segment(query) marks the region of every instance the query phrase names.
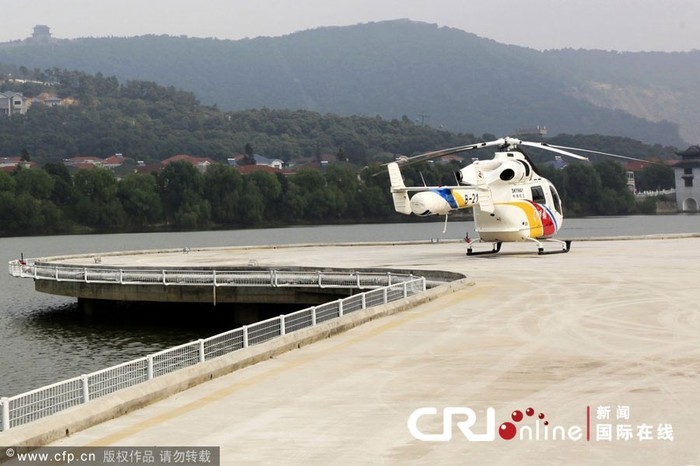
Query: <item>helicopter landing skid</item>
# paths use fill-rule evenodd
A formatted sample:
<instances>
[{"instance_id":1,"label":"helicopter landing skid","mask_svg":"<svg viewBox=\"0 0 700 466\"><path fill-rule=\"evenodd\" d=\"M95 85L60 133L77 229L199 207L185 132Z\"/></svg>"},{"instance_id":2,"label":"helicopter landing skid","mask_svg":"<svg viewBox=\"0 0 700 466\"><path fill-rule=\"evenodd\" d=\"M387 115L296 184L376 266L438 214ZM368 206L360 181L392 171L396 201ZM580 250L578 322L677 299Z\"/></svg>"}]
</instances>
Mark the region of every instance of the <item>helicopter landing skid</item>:
<instances>
[{"instance_id":1,"label":"helicopter landing skid","mask_svg":"<svg viewBox=\"0 0 700 466\"><path fill-rule=\"evenodd\" d=\"M467 251L466 255L469 256L481 255L492 254L498 253L500 251L502 243L500 241L492 243L492 250L489 250L474 252L472 248L473 243L485 242L477 239L470 242Z\"/></svg>"},{"instance_id":2,"label":"helicopter landing skid","mask_svg":"<svg viewBox=\"0 0 700 466\"><path fill-rule=\"evenodd\" d=\"M543 241L557 243L561 245L562 249L556 250L545 251L542 242L531 238L530 240L534 241L538 247L538 255L560 254L569 252L571 245L572 240L563 240L565 241L554 239L548 239Z\"/></svg>"}]
</instances>

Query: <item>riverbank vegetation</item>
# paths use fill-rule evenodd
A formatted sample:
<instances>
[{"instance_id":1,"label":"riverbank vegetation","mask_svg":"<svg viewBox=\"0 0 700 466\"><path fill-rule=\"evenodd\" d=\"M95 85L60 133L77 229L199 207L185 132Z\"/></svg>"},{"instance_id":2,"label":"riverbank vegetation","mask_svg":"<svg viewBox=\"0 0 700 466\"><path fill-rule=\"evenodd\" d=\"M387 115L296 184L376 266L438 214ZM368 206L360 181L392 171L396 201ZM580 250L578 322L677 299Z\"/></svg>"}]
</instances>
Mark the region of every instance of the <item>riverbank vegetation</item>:
<instances>
[{"instance_id":1,"label":"riverbank vegetation","mask_svg":"<svg viewBox=\"0 0 700 466\"><path fill-rule=\"evenodd\" d=\"M347 163L332 163L324 170L302 169L292 175L274 174L260 170L242 176L237 168L221 164L211 165L204 174L186 160L169 163L160 173L133 173L118 179L111 170L98 167L79 171L72 176L63 164L50 163L41 168L18 168L12 173L0 172L0 234L13 235L86 232L144 231L275 226L302 224L404 221L408 218L393 212L386 175L373 176L373 170L383 170L377 165L359 170ZM637 205L633 195L627 187L625 170L616 162L602 161L591 164L573 163L561 170L545 167L541 171L559 187L566 215L622 215L649 212L646 204ZM410 167L404 171L408 183L439 183L452 177L457 164L429 164L423 168Z\"/></svg>"}]
</instances>

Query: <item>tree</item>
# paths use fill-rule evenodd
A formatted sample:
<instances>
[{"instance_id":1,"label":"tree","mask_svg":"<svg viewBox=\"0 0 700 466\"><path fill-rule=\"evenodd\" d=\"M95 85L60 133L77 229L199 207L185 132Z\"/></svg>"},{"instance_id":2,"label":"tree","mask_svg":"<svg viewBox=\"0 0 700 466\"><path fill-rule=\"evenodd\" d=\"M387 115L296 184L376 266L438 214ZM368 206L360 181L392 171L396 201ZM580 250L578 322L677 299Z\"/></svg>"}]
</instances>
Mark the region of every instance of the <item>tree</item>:
<instances>
[{"instance_id":1,"label":"tree","mask_svg":"<svg viewBox=\"0 0 700 466\"><path fill-rule=\"evenodd\" d=\"M333 216L332 208L334 203L329 196L329 192L326 188L326 183L324 178L317 170L307 169L303 169L298 171L291 181L299 188L299 196L301 203L301 215L304 220L319 220Z\"/></svg>"},{"instance_id":2,"label":"tree","mask_svg":"<svg viewBox=\"0 0 700 466\"><path fill-rule=\"evenodd\" d=\"M254 150L251 144L246 142L244 150L245 156L245 157L238 162L242 165L256 165L257 162L256 162L254 154Z\"/></svg>"},{"instance_id":3,"label":"tree","mask_svg":"<svg viewBox=\"0 0 700 466\"><path fill-rule=\"evenodd\" d=\"M155 177L151 174L137 173L128 176L119 182L117 192L117 196L121 203L126 214L128 223L133 226L140 227L160 222L162 219L162 206L157 189Z\"/></svg>"},{"instance_id":4,"label":"tree","mask_svg":"<svg viewBox=\"0 0 700 466\"><path fill-rule=\"evenodd\" d=\"M209 167L204 176L205 180L204 196L211 206L212 219L219 224L229 225L241 222L242 212L241 200L243 195L243 186L244 182L240 173L235 168L225 165L217 164Z\"/></svg>"},{"instance_id":5,"label":"tree","mask_svg":"<svg viewBox=\"0 0 700 466\"><path fill-rule=\"evenodd\" d=\"M331 198L335 201L332 208L335 212L335 217L338 218L348 217L353 218L361 218L363 215L363 208L358 199L359 185L357 173L349 164L341 163L335 163L329 165L324 175Z\"/></svg>"},{"instance_id":6,"label":"tree","mask_svg":"<svg viewBox=\"0 0 700 466\"><path fill-rule=\"evenodd\" d=\"M598 173L601 181L601 192L599 202L596 213L604 215L617 215L626 214L632 212L635 206L635 200L633 194L627 185L627 175L626 171L622 165L614 160L604 159L604 160L594 163L594 167Z\"/></svg>"},{"instance_id":7,"label":"tree","mask_svg":"<svg viewBox=\"0 0 700 466\"><path fill-rule=\"evenodd\" d=\"M0 171L0 193L4 192L11 193L15 192L15 181L13 177L9 174L3 171Z\"/></svg>"},{"instance_id":8,"label":"tree","mask_svg":"<svg viewBox=\"0 0 700 466\"><path fill-rule=\"evenodd\" d=\"M72 210L75 221L81 224L102 229L109 228L121 228L125 222L125 212L117 197L117 181L112 172L104 168L96 167L91 169L81 170L74 177L75 193L77 201Z\"/></svg>"},{"instance_id":9,"label":"tree","mask_svg":"<svg viewBox=\"0 0 700 466\"><path fill-rule=\"evenodd\" d=\"M35 199L44 200L49 200L51 196L54 186L54 180L47 172L37 169L17 168L14 173L15 183L15 190L16 194L27 194Z\"/></svg>"},{"instance_id":10,"label":"tree","mask_svg":"<svg viewBox=\"0 0 700 466\"><path fill-rule=\"evenodd\" d=\"M259 224L265 220L264 214L265 210L265 205L261 191L256 184L245 177L244 182L244 188L241 200L241 221L246 224L251 225L255 225Z\"/></svg>"},{"instance_id":11,"label":"tree","mask_svg":"<svg viewBox=\"0 0 700 466\"><path fill-rule=\"evenodd\" d=\"M247 193L255 185L255 191L259 197L262 204L262 218L270 220L274 220L280 213L278 207L280 204L280 200L282 193L282 188L278 179L275 175L262 170L256 170L245 176L245 189Z\"/></svg>"},{"instance_id":12,"label":"tree","mask_svg":"<svg viewBox=\"0 0 700 466\"><path fill-rule=\"evenodd\" d=\"M191 228L207 224L211 216L211 208L209 202L203 197L204 191L204 176L190 162L181 160L168 164L158 177L158 187L166 220L180 227Z\"/></svg>"},{"instance_id":13,"label":"tree","mask_svg":"<svg viewBox=\"0 0 700 466\"><path fill-rule=\"evenodd\" d=\"M573 215L586 215L597 214L602 186L599 174L589 163L579 162L568 164L564 169L564 185L561 193L562 199L566 205L566 210Z\"/></svg>"},{"instance_id":14,"label":"tree","mask_svg":"<svg viewBox=\"0 0 700 466\"><path fill-rule=\"evenodd\" d=\"M635 186L638 191L654 191L674 188L675 184L675 177L673 169L670 166L658 164L648 164L638 172L635 174Z\"/></svg>"},{"instance_id":15,"label":"tree","mask_svg":"<svg viewBox=\"0 0 700 466\"><path fill-rule=\"evenodd\" d=\"M44 165L43 170L51 176L54 183L51 195L51 200L58 206L66 206L74 202L74 193L73 180L65 164L61 163L48 163Z\"/></svg>"}]
</instances>

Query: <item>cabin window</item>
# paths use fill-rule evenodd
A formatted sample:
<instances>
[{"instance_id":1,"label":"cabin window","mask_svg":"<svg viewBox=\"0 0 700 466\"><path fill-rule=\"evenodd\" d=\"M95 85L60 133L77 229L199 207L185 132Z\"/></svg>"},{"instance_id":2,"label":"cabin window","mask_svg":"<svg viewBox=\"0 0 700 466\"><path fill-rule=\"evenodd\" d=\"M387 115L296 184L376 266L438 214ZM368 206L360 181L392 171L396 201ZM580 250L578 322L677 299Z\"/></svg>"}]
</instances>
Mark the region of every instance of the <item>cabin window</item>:
<instances>
[{"instance_id":1,"label":"cabin window","mask_svg":"<svg viewBox=\"0 0 700 466\"><path fill-rule=\"evenodd\" d=\"M560 198L556 190L553 186L550 186L550 189L552 197L554 203L554 207L557 212L562 213L562 210Z\"/></svg>"},{"instance_id":2,"label":"cabin window","mask_svg":"<svg viewBox=\"0 0 700 466\"><path fill-rule=\"evenodd\" d=\"M542 204L546 203L546 201L544 191L542 187L540 186L532 186L531 189L533 202L540 204Z\"/></svg>"}]
</instances>

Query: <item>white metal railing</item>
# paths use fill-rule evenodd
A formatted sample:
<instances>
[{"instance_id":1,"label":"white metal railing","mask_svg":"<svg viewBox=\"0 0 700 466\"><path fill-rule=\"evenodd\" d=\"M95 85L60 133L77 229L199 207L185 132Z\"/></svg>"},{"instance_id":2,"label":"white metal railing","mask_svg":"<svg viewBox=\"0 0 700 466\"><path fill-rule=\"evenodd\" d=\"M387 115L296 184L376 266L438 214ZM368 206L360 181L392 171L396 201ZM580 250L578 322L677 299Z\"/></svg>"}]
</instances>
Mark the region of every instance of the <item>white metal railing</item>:
<instances>
[{"instance_id":1,"label":"white metal railing","mask_svg":"<svg viewBox=\"0 0 700 466\"><path fill-rule=\"evenodd\" d=\"M132 269L101 267L96 266L82 267L74 265L45 264L31 260L12 260L8 264L9 273L14 277L32 279L91 283L129 285L161 285L198 286L295 287L307 286L363 289L384 286L410 279L412 275L387 272L318 271L262 269L264 270L160 269L136 268Z\"/></svg>"},{"instance_id":2,"label":"white metal railing","mask_svg":"<svg viewBox=\"0 0 700 466\"><path fill-rule=\"evenodd\" d=\"M151 379L222 356L226 354L276 338L363 309L399 300L426 291L426 278L411 276L400 282L352 296L266 320L185 344L89 374L76 377L18 395L0 399L0 431L6 431L11 428L30 422Z\"/></svg>"}]
</instances>

